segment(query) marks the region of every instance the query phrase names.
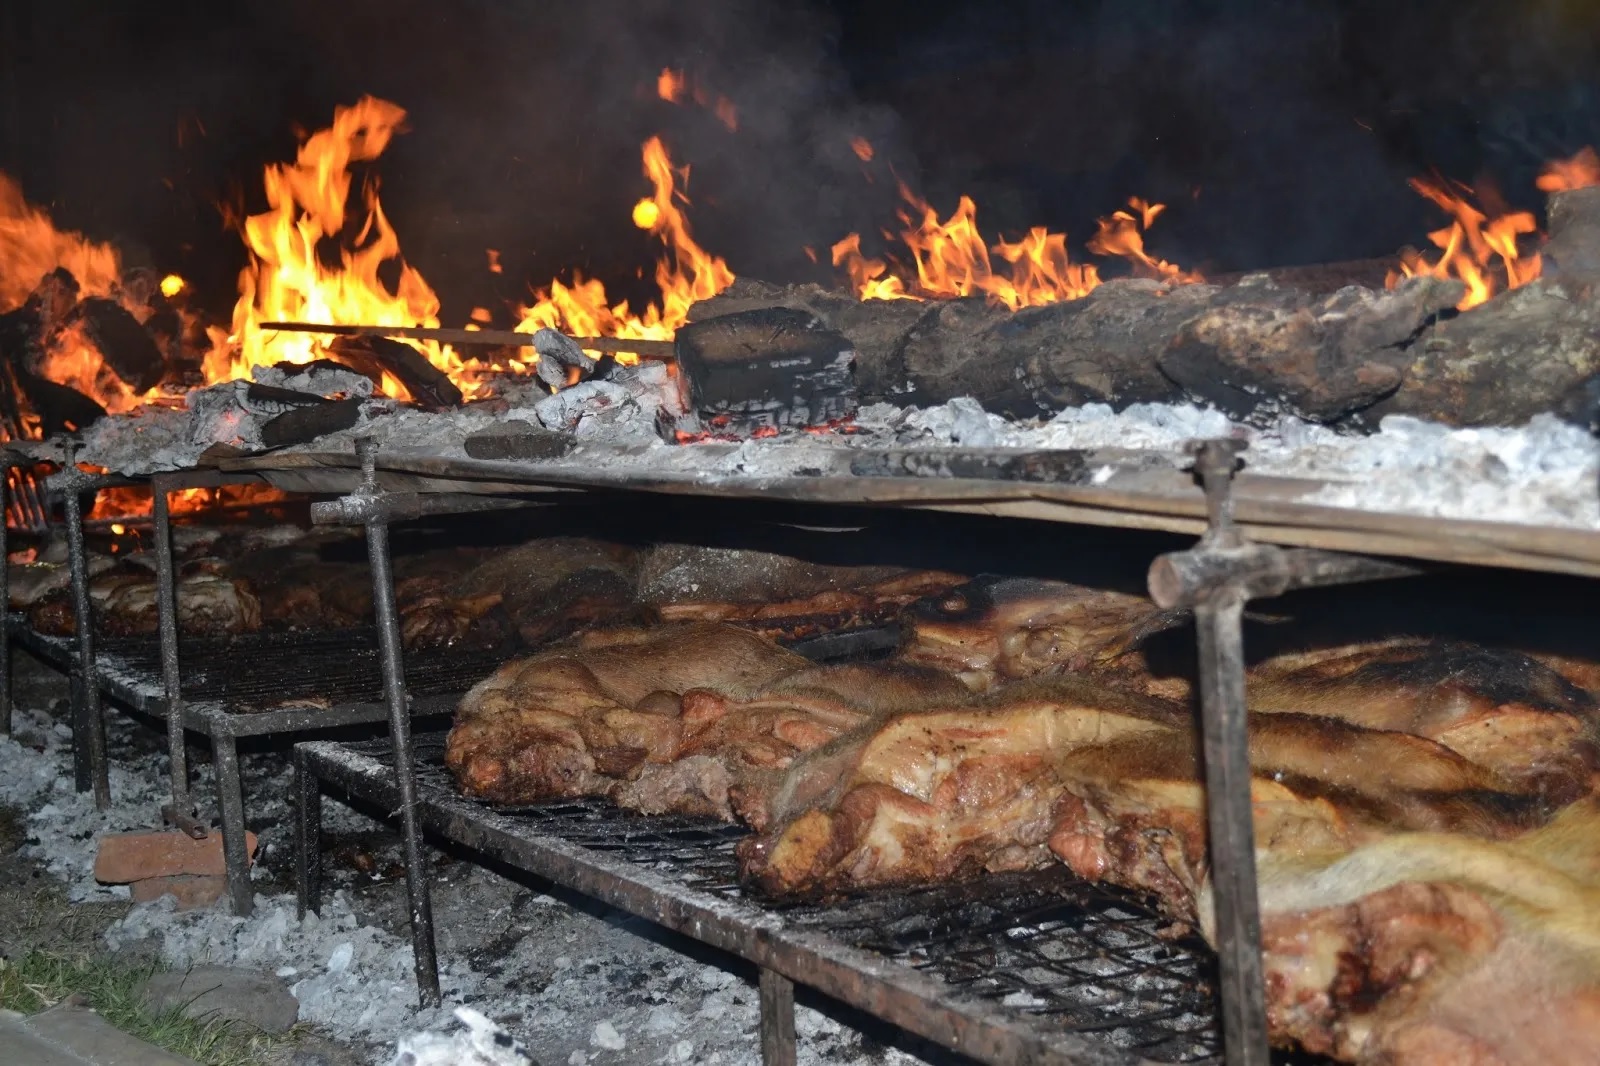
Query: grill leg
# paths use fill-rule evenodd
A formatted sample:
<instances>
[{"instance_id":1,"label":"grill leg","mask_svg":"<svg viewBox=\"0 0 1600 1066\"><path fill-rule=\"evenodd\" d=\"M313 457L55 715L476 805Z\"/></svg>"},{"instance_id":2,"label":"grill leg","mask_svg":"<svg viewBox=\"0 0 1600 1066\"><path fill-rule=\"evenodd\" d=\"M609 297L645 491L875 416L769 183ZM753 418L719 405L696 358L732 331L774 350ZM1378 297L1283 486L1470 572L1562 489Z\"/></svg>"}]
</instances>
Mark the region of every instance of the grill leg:
<instances>
[{"instance_id":1,"label":"grill leg","mask_svg":"<svg viewBox=\"0 0 1600 1066\"><path fill-rule=\"evenodd\" d=\"M772 970L761 968L759 972L760 1016L760 1030L763 1066L793 1066L796 1062L796 1041L794 1011L794 988L791 980Z\"/></svg>"},{"instance_id":2,"label":"grill leg","mask_svg":"<svg viewBox=\"0 0 1600 1066\"><path fill-rule=\"evenodd\" d=\"M229 891L235 914L242 917L249 916L254 910L239 764L235 737L227 734L213 735L215 773L221 813L224 859Z\"/></svg>"},{"instance_id":3,"label":"grill leg","mask_svg":"<svg viewBox=\"0 0 1600 1066\"><path fill-rule=\"evenodd\" d=\"M86 552L79 487L68 479L64 490L71 585L76 621L79 683L76 687L73 724L75 784L78 792L93 791L97 809L106 809L110 803L105 724L101 705L93 639L93 624L88 588Z\"/></svg>"},{"instance_id":4,"label":"grill leg","mask_svg":"<svg viewBox=\"0 0 1600 1066\"><path fill-rule=\"evenodd\" d=\"M322 792L320 779L312 770L298 744L294 752L294 774L297 803L296 834L297 914L302 921L308 912L320 913L322 868L321 841L322 813Z\"/></svg>"},{"instance_id":5,"label":"grill leg","mask_svg":"<svg viewBox=\"0 0 1600 1066\"><path fill-rule=\"evenodd\" d=\"M375 519L366 525L385 692L388 705L403 837L416 976L421 1006L434 1007L441 1001L428 874L418 815L413 746L411 741L409 699L406 693L399 624L395 602L387 523Z\"/></svg>"},{"instance_id":6,"label":"grill leg","mask_svg":"<svg viewBox=\"0 0 1600 1066\"><path fill-rule=\"evenodd\" d=\"M1270 1058L1265 1007L1259 902L1257 892L1242 632L1243 595L1222 595L1194 607L1199 649L1199 675L1208 818L1213 861L1214 907L1221 981L1221 1002L1225 1059L1229 1066L1268 1066Z\"/></svg>"},{"instance_id":7,"label":"grill leg","mask_svg":"<svg viewBox=\"0 0 1600 1066\"><path fill-rule=\"evenodd\" d=\"M153 481L153 511L158 593L158 624L166 719L173 818L175 822L193 815L193 803L190 796L187 754L179 672L177 606L170 523L168 487L163 477L157 476Z\"/></svg>"}]
</instances>

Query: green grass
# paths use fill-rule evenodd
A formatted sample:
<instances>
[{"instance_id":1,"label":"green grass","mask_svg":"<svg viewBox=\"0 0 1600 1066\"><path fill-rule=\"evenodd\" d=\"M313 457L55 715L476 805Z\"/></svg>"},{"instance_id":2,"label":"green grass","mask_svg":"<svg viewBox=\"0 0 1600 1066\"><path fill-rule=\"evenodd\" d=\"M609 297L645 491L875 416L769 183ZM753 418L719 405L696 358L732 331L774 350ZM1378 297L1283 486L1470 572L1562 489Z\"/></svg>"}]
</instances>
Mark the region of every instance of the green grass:
<instances>
[{"instance_id":1,"label":"green grass","mask_svg":"<svg viewBox=\"0 0 1600 1066\"><path fill-rule=\"evenodd\" d=\"M151 1043L209 1066L255 1066L273 1049L293 1042L293 1034L268 1036L241 1024L221 1021L201 1022L183 1016L181 1006L157 1013L141 1002L140 987L158 967L133 964L108 956L76 956L33 950L15 960L0 960L0 1007L28 1014L40 1012L73 995L80 996L113 1026Z\"/></svg>"}]
</instances>

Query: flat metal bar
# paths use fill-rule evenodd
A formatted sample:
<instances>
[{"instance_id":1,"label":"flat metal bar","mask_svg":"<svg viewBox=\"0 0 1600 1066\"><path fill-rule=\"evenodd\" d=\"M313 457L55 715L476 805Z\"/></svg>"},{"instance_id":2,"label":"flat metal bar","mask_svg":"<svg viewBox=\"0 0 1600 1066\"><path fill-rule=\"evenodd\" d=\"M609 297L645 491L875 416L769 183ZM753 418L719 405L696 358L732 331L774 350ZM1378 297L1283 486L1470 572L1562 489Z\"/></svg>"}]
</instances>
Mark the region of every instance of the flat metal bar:
<instances>
[{"instance_id":1,"label":"flat metal bar","mask_svg":"<svg viewBox=\"0 0 1600 1066\"><path fill-rule=\"evenodd\" d=\"M74 718L74 760L76 789L80 792L93 791L97 809L106 809L110 803L109 780L105 725L95 658L91 603L88 591L87 560L79 488L70 477L65 483L64 497L69 545L69 569L75 614L79 680Z\"/></svg>"},{"instance_id":2,"label":"flat metal bar","mask_svg":"<svg viewBox=\"0 0 1600 1066\"><path fill-rule=\"evenodd\" d=\"M322 879L321 835L322 823L322 795L321 780L312 768L303 745L296 745L293 752L294 782L296 801L296 863L297 917L303 921L308 912L320 914Z\"/></svg>"},{"instance_id":3,"label":"flat metal bar","mask_svg":"<svg viewBox=\"0 0 1600 1066\"><path fill-rule=\"evenodd\" d=\"M169 505L170 477L158 475L152 479L152 504L157 572L158 626L163 694L167 735L172 809L176 817L192 816L195 807L190 794L179 658L176 586Z\"/></svg>"},{"instance_id":4,"label":"flat metal bar","mask_svg":"<svg viewBox=\"0 0 1600 1066\"><path fill-rule=\"evenodd\" d=\"M235 738L228 735L213 736L214 765L221 815L224 862L229 891L235 915L248 918L253 912L254 893L251 884L251 861L248 848L239 763Z\"/></svg>"},{"instance_id":5,"label":"flat metal bar","mask_svg":"<svg viewBox=\"0 0 1600 1066\"><path fill-rule=\"evenodd\" d=\"M404 339L429 340L450 344L508 347L533 347L534 335L526 332L505 330L475 330L421 327L393 327L373 325L337 325L290 322L265 322L259 327L264 330L310 333L328 336L375 336ZM676 358L676 347L673 341L589 337L572 339L584 350L615 354L630 353L653 360L672 360Z\"/></svg>"},{"instance_id":6,"label":"flat metal bar","mask_svg":"<svg viewBox=\"0 0 1600 1066\"><path fill-rule=\"evenodd\" d=\"M414 759L410 729L410 713L405 686L400 629L395 601L387 523L377 520L368 522L366 528L383 676L389 714L391 737L396 763L394 774L398 790L398 812L402 825L415 970L421 1004L426 1008L437 1006L441 1001L428 871L419 821Z\"/></svg>"},{"instance_id":7,"label":"flat metal bar","mask_svg":"<svg viewBox=\"0 0 1600 1066\"><path fill-rule=\"evenodd\" d=\"M411 492L385 492L377 495L354 494L329 501L316 502L311 505L310 515L314 525L354 525L376 520L390 522L411 520L430 515L463 514L507 510L525 509L545 505L545 501L466 494L426 494Z\"/></svg>"},{"instance_id":8,"label":"flat metal bar","mask_svg":"<svg viewBox=\"0 0 1600 1066\"><path fill-rule=\"evenodd\" d=\"M1265 1002L1246 709L1242 620L1245 597L1230 589L1194 608L1199 647L1200 696L1215 928L1221 981L1222 1031L1228 1066L1271 1066Z\"/></svg>"},{"instance_id":9,"label":"flat metal bar","mask_svg":"<svg viewBox=\"0 0 1600 1066\"><path fill-rule=\"evenodd\" d=\"M1268 598L1297 590L1417 576L1427 572L1428 567L1381 558L1315 549L1285 549L1270 545L1249 543L1233 548L1200 547L1158 556L1149 569L1148 588L1154 602L1164 609L1193 607L1223 585L1236 584L1247 599Z\"/></svg>"},{"instance_id":10,"label":"flat metal bar","mask_svg":"<svg viewBox=\"0 0 1600 1066\"><path fill-rule=\"evenodd\" d=\"M795 1066L797 1053L794 1011L794 984L788 978L767 968L760 968L759 973L760 1020L760 1034L763 1066Z\"/></svg>"}]
</instances>

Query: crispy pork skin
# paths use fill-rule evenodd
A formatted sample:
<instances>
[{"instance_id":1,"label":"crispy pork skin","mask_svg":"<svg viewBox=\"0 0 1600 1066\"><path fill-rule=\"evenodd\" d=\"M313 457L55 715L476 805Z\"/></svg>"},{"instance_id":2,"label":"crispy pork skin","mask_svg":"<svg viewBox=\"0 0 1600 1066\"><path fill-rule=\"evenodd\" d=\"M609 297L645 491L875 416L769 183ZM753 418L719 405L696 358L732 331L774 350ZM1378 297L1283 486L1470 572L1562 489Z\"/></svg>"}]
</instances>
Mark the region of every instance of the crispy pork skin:
<instances>
[{"instance_id":1,"label":"crispy pork skin","mask_svg":"<svg viewBox=\"0 0 1600 1066\"><path fill-rule=\"evenodd\" d=\"M1274 1032L1310 1050L1350 1061L1391 1066L1440 1066L1457 1063L1509 1066L1595 1061L1600 1049L1600 809L1592 797L1573 805L1544 827L1511 841L1483 841L1457 834L1400 834L1381 839L1331 861L1307 863L1268 853L1260 869L1269 1022Z\"/></svg>"},{"instance_id":2,"label":"crispy pork skin","mask_svg":"<svg viewBox=\"0 0 1600 1066\"><path fill-rule=\"evenodd\" d=\"M640 632L621 631L608 641L605 634L591 634L588 641L508 663L464 696L447 747L447 762L468 794L503 803L525 803L554 798L608 793L615 780L647 762L668 763L675 757L682 734L681 696L694 688L710 689L736 699L750 698L778 679L808 667L808 661L758 637L731 627L689 624Z\"/></svg>"},{"instance_id":3,"label":"crispy pork skin","mask_svg":"<svg viewBox=\"0 0 1600 1066\"><path fill-rule=\"evenodd\" d=\"M790 557L755 551L668 544L653 548L645 557L640 569L638 599L652 618L662 621L715 621L736 625L775 639L799 639L890 622L916 600L951 589L967 579L947 572L880 567L825 566Z\"/></svg>"},{"instance_id":4,"label":"crispy pork skin","mask_svg":"<svg viewBox=\"0 0 1600 1066\"><path fill-rule=\"evenodd\" d=\"M976 691L987 691L1008 681L1055 673L1096 673L1111 681L1124 674L1141 689L1156 695L1164 694L1146 674L1136 651L1150 635L1183 623L1187 613L1161 610L1143 596L1058 582L1029 579L983 577L918 602L908 614L908 634L903 652L905 660L954 672Z\"/></svg>"}]
</instances>

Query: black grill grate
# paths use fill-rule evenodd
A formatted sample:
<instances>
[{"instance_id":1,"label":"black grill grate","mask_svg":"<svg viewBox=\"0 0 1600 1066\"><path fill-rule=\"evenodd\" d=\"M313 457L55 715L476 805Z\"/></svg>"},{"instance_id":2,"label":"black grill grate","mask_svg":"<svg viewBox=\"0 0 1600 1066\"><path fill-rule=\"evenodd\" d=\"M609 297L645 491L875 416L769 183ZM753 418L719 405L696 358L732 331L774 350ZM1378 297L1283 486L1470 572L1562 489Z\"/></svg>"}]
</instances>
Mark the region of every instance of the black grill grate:
<instances>
[{"instance_id":1,"label":"black grill grate","mask_svg":"<svg viewBox=\"0 0 1600 1066\"><path fill-rule=\"evenodd\" d=\"M896 961L936 977L955 991L1013 1009L1044 1027L1094 1034L1118 1047L1161 1062L1210 1062L1220 1055L1212 981L1213 957L1202 941L1162 936L1165 921L1132 895L1082 882L1064 867L924 889L873 893L827 905L778 903L745 893L740 886L734 849L747 830L708 819L636 815L595 799L520 808L493 808L493 814L527 826L527 830L626 861L688 888L727 900L741 900L782 915L787 924ZM458 794L443 761L444 734L431 733L415 736L419 794ZM389 743L381 740L347 746L391 770L394 761Z\"/></svg>"},{"instance_id":2,"label":"black grill grate","mask_svg":"<svg viewBox=\"0 0 1600 1066\"><path fill-rule=\"evenodd\" d=\"M370 629L255 633L229 638L187 638L180 641L179 654L183 697L191 703L216 702L238 711L267 710L298 702L334 705L381 702L384 698L378 645L375 634ZM487 676L515 653L497 649L451 647L404 653L406 691L420 697L461 693ZM103 672L116 675L127 687L159 694L162 690L159 644L154 637L102 638L96 642L97 660Z\"/></svg>"}]
</instances>

